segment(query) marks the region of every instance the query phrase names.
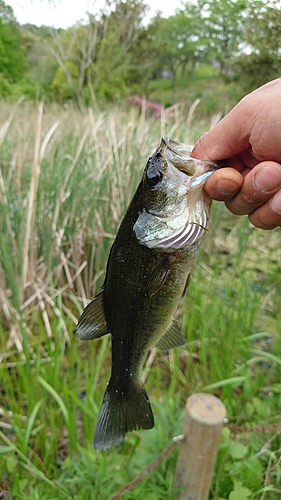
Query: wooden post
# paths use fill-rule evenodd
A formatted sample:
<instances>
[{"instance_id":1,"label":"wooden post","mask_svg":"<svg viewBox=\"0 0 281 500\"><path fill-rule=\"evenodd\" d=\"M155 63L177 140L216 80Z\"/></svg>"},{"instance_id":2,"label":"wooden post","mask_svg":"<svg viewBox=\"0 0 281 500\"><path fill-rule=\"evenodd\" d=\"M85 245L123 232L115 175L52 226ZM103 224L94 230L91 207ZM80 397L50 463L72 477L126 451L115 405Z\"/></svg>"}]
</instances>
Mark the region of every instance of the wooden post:
<instances>
[{"instance_id":1,"label":"wooden post","mask_svg":"<svg viewBox=\"0 0 281 500\"><path fill-rule=\"evenodd\" d=\"M186 437L181 446L177 463L175 477L175 488L180 490L177 500L206 500L208 499L211 482L224 420L226 416L226 410L224 404L217 398L209 394L201 393L197 393L188 398L186 404L186 413L183 428L183 435Z\"/></svg>"}]
</instances>

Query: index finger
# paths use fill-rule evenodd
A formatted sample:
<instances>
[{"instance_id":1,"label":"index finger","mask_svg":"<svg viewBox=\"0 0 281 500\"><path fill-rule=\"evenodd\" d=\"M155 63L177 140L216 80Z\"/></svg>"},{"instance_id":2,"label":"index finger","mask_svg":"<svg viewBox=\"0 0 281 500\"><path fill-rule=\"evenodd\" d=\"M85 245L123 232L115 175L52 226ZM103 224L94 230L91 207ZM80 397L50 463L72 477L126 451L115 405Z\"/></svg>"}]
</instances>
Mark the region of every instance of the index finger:
<instances>
[{"instance_id":1,"label":"index finger","mask_svg":"<svg viewBox=\"0 0 281 500\"><path fill-rule=\"evenodd\" d=\"M245 119L241 119L241 105L243 105L243 100L234 108L218 123L210 130L201 136L195 145L191 154L191 156L198 159L214 161L236 157L240 153L249 147L249 142L250 128ZM233 162L230 163L233 167Z\"/></svg>"},{"instance_id":2,"label":"index finger","mask_svg":"<svg viewBox=\"0 0 281 500\"><path fill-rule=\"evenodd\" d=\"M279 78L268 83L257 89L243 98L215 127L201 137L193 149L192 156L196 158L205 160L209 159L214 161L227 159L231 159L231 165L237 167L233 163L233 158L240 156L243 162L242 156L248 151L252 157L260 162L266 160L281 162L280 121L281 91L281 79ZM255 165L247 165L251 168Z\"/></svg>"}]
</instances>

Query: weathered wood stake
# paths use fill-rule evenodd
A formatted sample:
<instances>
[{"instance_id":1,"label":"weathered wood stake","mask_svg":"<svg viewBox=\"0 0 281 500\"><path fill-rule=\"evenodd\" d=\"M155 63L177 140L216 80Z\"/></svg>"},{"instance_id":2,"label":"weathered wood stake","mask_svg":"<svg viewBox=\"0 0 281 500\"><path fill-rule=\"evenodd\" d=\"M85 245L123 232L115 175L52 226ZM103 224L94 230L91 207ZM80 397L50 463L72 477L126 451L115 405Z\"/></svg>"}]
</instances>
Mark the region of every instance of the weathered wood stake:
<instances>
[{"instance_id":1,"label":"weathered wood stake","mask_svg":"<svg viewBox=\"0 0 281 500\"><path fill-rule=\"evenodd\" d=\"M217 398L209 394L201 393L197 393L188 398L186 404L186 413L183 428L183 433L185 437L180 449L175 476L175 488L181 490L176 500L207 500L208 497L220 439L222 430L223 422L226 416L226 410L224 404Z\"/></svg>"}]
</instances>

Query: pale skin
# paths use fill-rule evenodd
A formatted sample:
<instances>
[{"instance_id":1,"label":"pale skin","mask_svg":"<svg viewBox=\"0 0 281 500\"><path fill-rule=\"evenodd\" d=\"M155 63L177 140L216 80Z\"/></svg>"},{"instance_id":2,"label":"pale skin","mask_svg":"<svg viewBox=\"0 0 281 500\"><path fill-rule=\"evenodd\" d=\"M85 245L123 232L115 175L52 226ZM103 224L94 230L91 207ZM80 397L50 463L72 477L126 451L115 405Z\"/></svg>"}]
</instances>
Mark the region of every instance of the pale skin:
<instances>
[{"instance_id":1,"label":"pale skin","mask_svg":"<svg viewBox=\"0 0 281 500\"><path fill-rule=\"evenodd\" d=\"M237 215L248 215L250 221L254 226L264 229L272 229L281 225L281 78L270 82L244 97L221 121L199 139L192 152L192 156L197 159L218 161L227 159L228 166L215 172L206 182L205 190L213 199L223 201L231 212Z\"/></svg>"}]
</instances>

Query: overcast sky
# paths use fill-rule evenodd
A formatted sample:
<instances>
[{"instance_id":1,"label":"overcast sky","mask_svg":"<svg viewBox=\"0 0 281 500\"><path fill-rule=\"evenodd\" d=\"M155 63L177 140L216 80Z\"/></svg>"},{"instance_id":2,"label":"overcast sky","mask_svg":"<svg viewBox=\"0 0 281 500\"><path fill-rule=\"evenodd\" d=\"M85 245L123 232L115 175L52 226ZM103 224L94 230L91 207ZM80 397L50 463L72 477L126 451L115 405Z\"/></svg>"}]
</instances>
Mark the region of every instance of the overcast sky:
<instances>
[{"instance_id":1,"label":"overcast sky","mask_svg":"<svg viewBox=\"0 0 281 500\"><path fill-rule=\"evenodd\" d=\"M93 1L83 0L58 0L54 2L46 0L5 0L5 3L11 6L14 10L15 16L20 24L29 23L39 26L44 24L50 26L66 28L72 25L77 21L83 18L86 11L95 12L105 4L102 0ZM151 9L150 14L150 18L158 10L162 11L164 16L168 17L174 13L175 9L181 7L181 0L153 0L145 3L150 5ZM51 6L56 3L56 7Z\"/></svg>"}]
</instances>

